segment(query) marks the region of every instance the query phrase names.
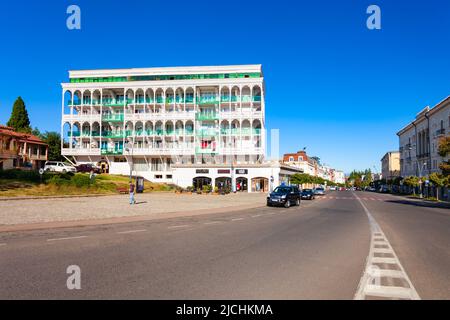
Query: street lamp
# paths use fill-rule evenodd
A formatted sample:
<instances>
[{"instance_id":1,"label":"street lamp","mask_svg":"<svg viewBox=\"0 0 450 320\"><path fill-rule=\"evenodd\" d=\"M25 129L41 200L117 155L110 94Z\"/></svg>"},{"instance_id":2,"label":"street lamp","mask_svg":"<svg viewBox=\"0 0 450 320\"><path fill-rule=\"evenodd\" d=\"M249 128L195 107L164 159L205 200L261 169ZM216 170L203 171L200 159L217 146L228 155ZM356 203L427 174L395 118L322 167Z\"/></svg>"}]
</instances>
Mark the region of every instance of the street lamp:
<instances>
[{"instance_id":1,"label":"street lamp","mask_svg":"<svg viewBox=\"0 0 450 320\"><path fill-rule=\"evenodd\" d=\"M132 143L128 143L127 146L127 148L125 149L129 154L131 149L131 156L130 173L130 184L132 181L132 175L134 162L133 161L133 151L134 145Z\"/></svg>"}]
</instances>

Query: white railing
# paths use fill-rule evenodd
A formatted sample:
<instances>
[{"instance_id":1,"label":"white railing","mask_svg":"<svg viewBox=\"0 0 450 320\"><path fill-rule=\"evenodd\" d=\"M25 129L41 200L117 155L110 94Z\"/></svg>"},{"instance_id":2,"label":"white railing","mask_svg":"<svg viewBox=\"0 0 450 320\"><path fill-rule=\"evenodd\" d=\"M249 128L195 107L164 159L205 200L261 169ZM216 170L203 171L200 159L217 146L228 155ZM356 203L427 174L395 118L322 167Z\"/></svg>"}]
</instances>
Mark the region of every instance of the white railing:
<instances>
[{"instance_id":1,"label":"white railing","mask_svg":"<svg viewBox=\"0 0 450 320\"><path fill-rule=\"evenodd\" d=\"M132 121L143 120L141 121L151 120L155 121L162 120L168 120L172 119L181 120L194 120L195 118L195 113L194 111L188 112L179 112L175 111L174 112L170 112L148 113L125 113L125 121Z\"/></svg>"},{"instance_id":2,"label":"white railing","mask_svg":"<svg viewBox=\"0 0 450 320\"><path fill-rule=\"evenodd\" d=\"M62 155L100 155L100 148L84 148L76 147L74 148L63 148L61 151Z\"/></svg>"},{"instance_id":3,"label":"white railing","mask_svg":"<svg viewBox=\"0 0 450 320\"><path fill-rule=\"evenodd\" d=\"M101 114L78 114L68 115L66 114L62 116L63 123L64 122L76 121L83 122L92 122L94 121L101 122Z\"/></svg>"},{"instance_id":4,"label":"white railing","mask_svg":"<svg viewBox=\"0 0 450 320\"><path fill-rule=\"evenodd\" d=\"M262 112L260 111L246 110L242 110L244 111L223 111L219 112L219 117L222 118L259 118L257 119L262 118Z\"/></svg>"},{"instance_id":5,"label":"white railing","mask_svg":"<svg viewBox=\"0 0 450 320\"><path fill-rule=\"evenodd\" d=\"M191 155L195 154L195 149L192 145L192 147L187 147L181 148L183 147L169 148L151 148L153 147L145 148L134 148L132 152L134 156L135 155L172 155L170 154L177 155ZM128 154L127 152L126 155L131 155L131 150Z\"/></svg>"}]
</instances>

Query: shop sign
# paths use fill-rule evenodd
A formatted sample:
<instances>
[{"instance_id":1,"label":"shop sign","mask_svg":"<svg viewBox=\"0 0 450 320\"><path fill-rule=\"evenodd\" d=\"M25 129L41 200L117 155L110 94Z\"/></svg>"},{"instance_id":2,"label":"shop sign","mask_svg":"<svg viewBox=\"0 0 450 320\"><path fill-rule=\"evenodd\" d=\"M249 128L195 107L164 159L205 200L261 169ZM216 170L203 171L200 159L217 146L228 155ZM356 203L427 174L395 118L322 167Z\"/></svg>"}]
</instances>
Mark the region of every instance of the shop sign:
<instances>
[{"instance_id":1,"label":"shop sign","mask_svg":"<svg viewBox=\"0 0 450 320\"><path fill-rule=\"evenodd\" d=\"M237 169L236 172L236 174L243 175L249 174L248 173L248 169Z\"/></svg>"},{"instance_id":2,"label":"shop sign","mask_svg":"<svg viewBox=\"0 0 450 320\"><path fill-rule=\"evenodd\" d=\"M225 169L218 169L218 174L230 174L230 170L228 169L229 170Z\"/></svg>"},{"instance_id":3,"label":"shop sign","mask_svg":"<svg viewBox=\"0 0 450 320\"><path fill-rule=\"evenodd\" d=\"M196 174L209 174L209 169L197 169L196 172Z\"/></svg>"}]
</instances>

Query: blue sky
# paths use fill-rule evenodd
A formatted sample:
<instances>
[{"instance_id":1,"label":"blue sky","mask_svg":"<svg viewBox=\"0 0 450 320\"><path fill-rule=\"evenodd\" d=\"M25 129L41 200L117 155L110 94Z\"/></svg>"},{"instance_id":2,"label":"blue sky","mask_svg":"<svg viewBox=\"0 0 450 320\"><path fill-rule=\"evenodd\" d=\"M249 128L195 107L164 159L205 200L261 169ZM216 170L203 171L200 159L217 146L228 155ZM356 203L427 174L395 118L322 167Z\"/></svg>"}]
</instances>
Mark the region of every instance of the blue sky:
<instances>
[{"instance_id":1,"label":"blue sky","mask_svg":"<svg viewBox=\"0 0 450 320\"><path fill-rule=\"evenodd\" d=\"M22 96L26 102L32 124L42 130L60 130L61 82L67 81L68 69L112 68L200 65L262 64L266 82L266 120L268 128L280 128L281 152L297 151L306 146L308 153L318 155L324 162L347 172L357 169L380 167L380 159L386 151L398 149L397 131L411 120L418 111L428 105L432 106L450 94L450 3L445 0L431 0L424 2L399 0L387 1L344 0L340 1L186 1L115 1L111 0L29 1L3 2L0 14L0 123L7 123L15 97ZM82 12L82 31L69 31L66 27L66 9L71 4L79 5ZM371 3L380 6L382 14L382 30L366 29L366 9Z\"/></svg>"}]
</instances>

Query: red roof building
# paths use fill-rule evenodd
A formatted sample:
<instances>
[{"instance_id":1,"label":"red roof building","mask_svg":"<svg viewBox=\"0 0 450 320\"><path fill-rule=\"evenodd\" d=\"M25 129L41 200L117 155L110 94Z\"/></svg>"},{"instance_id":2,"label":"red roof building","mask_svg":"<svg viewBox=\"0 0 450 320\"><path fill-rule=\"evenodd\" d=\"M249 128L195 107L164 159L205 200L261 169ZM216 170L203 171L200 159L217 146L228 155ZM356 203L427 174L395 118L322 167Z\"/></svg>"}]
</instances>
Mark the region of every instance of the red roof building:
<instances>
[{"instance_id":1,"label":"red roof building","mask_svg":"<svg viewBox=\"0 0 450 320\"><path fill-rule=\"evenodd\" d=\"M48 145L39 138L31 134L16 132L13 128L1 125L0 126L0 170L3 170L17 168L27 168L38 169L43 167L48 158Z\"/></svg>"}]
</instances>

